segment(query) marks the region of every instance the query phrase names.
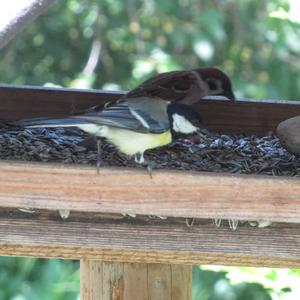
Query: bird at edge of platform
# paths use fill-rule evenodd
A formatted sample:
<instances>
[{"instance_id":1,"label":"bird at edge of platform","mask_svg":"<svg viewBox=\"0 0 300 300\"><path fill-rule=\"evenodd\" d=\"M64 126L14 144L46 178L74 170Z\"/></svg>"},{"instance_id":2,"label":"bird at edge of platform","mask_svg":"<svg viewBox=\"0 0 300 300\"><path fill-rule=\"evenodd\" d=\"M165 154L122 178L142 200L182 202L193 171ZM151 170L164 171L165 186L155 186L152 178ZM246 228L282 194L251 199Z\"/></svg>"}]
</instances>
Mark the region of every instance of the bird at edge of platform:
<instances>
[{"instance_id":1,"label":"bird at edge of platform","mask_svg":"<svg viewBox=\"0 0 300 300\"><path fill-rule=\"evenodd\" d=\"M145 162L143 154L147 150L170 144L173 140L183 135L188 135L198 132L201 125L201 116L190 106L206 96L215 95L222 95L234 100L230 79L220 70L216 68L199 68L194 70L182 71L174 71L162 73L147 80L136 88L132 90L116 101L106 103L104 106L98 105L78 114L71 115L65 118L45 118L21 120L14 123L16 125L29 128L40 127L77 127L97 138L97 169L99 173L101 158L101 146L100 139L105 138L117 147L120 152L130 156L134 156L137 163L146 164L150 175L152 170L151 162Z\"/></svg>"},{"instance_id":2,"label":"bird at edge of platform","mask_svg":"<svg viewBox=\"0 0 300 300\"><path fill-rule=\"evenodd\" d=\"M149 149L160 147L169 144L175 139L183 135L189 135L198 132L201 127L201 117L192 107L184 104L157 99L154 102L151 98L143 97L132 99L128 98L109 103L103 106L96 106L89 109L82 113L72 115L62 118L47 118L25 119L13 123L15 125L27 128L34 128L45 127L49 128L66 127L77 127L93 136L97 138L97 168L98 174L101 162L101 138L105 138L121 152L129 156L134 156L135 162L146 165L150 175L152 171L152 162L146 162L144 158L144 152Z\"/></svg>"},{"instance_id":3,"label":"bird at edge of platform","mask_svg":"<svg viewBox=\"0 0 300 300\"><path fill-rule=\"evenodd\" d=\"M144 162L144 151L166 145L182 135L188 135L198 132L202 125L200 116L191 106L206 96L221 95L233 101L235 100L230 80L223 72L215 68L200 68L187 71L173 71L160 74L149 79L136 88L132 90L116 101L107 103L103 106L98 105L80 113L63 118L49 118L29 119L17 121L14 125L30 128L47 127L77 127L97 138L97 166L98 174L101 163L101 138L105 138L117 147L119 151L127 155L134 156L136 162L146 164L150 175L152 171L151 162Z\"/></svg>"}]
</instances>

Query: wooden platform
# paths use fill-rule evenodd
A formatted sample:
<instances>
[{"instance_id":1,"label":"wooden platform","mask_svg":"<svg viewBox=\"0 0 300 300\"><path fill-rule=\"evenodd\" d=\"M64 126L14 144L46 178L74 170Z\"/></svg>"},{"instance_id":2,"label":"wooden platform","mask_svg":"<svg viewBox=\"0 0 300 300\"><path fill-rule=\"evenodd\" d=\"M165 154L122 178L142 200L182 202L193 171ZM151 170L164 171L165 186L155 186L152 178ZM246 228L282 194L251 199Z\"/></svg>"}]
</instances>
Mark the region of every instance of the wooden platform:
<instances>
[{"instance_id":1,"label":"wooden platform","mask_svg":"<svg viewBox=\"0 0 300 300\"><path fill-rule=\"evenodd\" d=\"M91 300L110 291L111 295L103 299L119 299L117 295L128 295L123 299L140 300L141 290L134 284L141 279L141 286L148 285L153 287L149 295L176 295L182 300L191 300L191 268L183 265L200 264L218 264L244 266L259 266L300 268L300 182L298 178L285 177L220 174L198 172L154 171L152 180L144 170L117 168L103 168L98 176L94 167L2 161L0 165L0 255L73 259L81 259L82 298ZM32 117L64 116L97 104L116 99L124 94L99 91L84 91L61 89L3 86L0 89L0 122L6 122ZM241 100L234 103L218 99L207 99L198 103L196 107L204 117L205 122L210 130L227 133L243 133L263 135L274 130L280 121L300 114L300 102L285 102ZM231 231L226 220L219 229L213 225L212 218L243 220L265 220L274 222L271 227L263 228L252 227L247 223L239 226L236 231ZM62 220L58 211L70 212L69 218ZM192 227L187 226L186 219L196 218ZM157 289L156 281L169 288ZM136 218L128 218L123 214L137 214ZM168 219L151 218L150 215L164 216ZM177 282L183 282L179 294Z\"/></svg>"}]
</instances>

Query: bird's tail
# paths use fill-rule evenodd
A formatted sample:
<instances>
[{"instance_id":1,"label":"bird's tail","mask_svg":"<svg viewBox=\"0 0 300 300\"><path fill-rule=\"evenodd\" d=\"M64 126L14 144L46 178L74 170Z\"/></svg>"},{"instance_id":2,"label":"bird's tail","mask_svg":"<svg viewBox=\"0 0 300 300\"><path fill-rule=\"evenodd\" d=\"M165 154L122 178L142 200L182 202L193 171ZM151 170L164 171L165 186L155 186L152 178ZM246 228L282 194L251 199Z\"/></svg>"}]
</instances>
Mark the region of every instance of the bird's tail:
<instances>
[{"instance_id":1,"label":"bird's tail","mask_svg":"<svg viewBox=\"0 0 300 300\"><path fill-rule=\"evenodd\" d=\"M17 121L11 124L12 125L28 128L32 128L47 127L51 128L52 127L75 127L79 125L82 125L87 123L87 121L79 118L75 118L70 117L66 118L42 118L26 119Z\"/></svg>"}]
</instances>

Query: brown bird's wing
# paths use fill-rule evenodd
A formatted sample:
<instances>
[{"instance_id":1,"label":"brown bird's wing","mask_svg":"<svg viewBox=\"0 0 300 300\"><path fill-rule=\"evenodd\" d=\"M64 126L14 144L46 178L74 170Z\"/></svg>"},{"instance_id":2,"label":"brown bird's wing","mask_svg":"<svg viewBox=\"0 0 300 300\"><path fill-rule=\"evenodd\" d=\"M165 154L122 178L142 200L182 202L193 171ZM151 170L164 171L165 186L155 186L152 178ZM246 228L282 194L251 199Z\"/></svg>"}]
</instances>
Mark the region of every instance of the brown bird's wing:
<instances>
[{"instance_id":1,"label":"brown bird's wing","mask_svg":"<svg viewBox=\"0 0 300 300\"><path fill-rule=\"evenodd\" d=\"M138 87L128 92L123 98L147 97L158 98L168 101L178 101L187 104L192 104L196 102L205 95L206 91L206 87L204 86L200 76L197 68L196 70L184 71L173 71L160 74L153 77L145 81Z\"/></svg>"}]
</instances>

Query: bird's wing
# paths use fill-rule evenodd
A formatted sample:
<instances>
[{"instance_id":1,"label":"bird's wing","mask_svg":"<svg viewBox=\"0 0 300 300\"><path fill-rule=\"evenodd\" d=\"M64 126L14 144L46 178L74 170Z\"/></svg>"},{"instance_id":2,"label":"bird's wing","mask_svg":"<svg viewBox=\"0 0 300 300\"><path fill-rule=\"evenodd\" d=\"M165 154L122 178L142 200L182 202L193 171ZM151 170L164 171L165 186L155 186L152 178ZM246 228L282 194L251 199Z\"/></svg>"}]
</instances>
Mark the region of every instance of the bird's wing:
<instances>
[{"instance_id":1,"label":"bird's wing","mask_svg":"<svg viewBox=\"0 0 300 300\"><path fill-rule=\"evenodd\" d=\"M154 97L163 99L169 101L180 101L184 99L192 90L196 85L198 90L197 93L201 94L201 85L199 88L199 76L198 70L191 70L189 71L173 71L160 74L149 79L144 82L136 88L128 92L123 98L148 97Z\"/></svg>"},{"instance_id":2,"label":"bird's wing","mask_svg":"<svg viewBox=\"0 0 300 300\"><path fill-rule=\"evenodd\" d=\"M169 129L169 121L167 113L167 102L160 100L155 101L155 100L144 97L143 98L139 98L123 100L110 103L104 107L96 106L87 110L84 114L71 116L72 118L76 118L99 125L105 125L119 128L132 130L143 133L162 133Z\"/></svg>"}]
</instances>

